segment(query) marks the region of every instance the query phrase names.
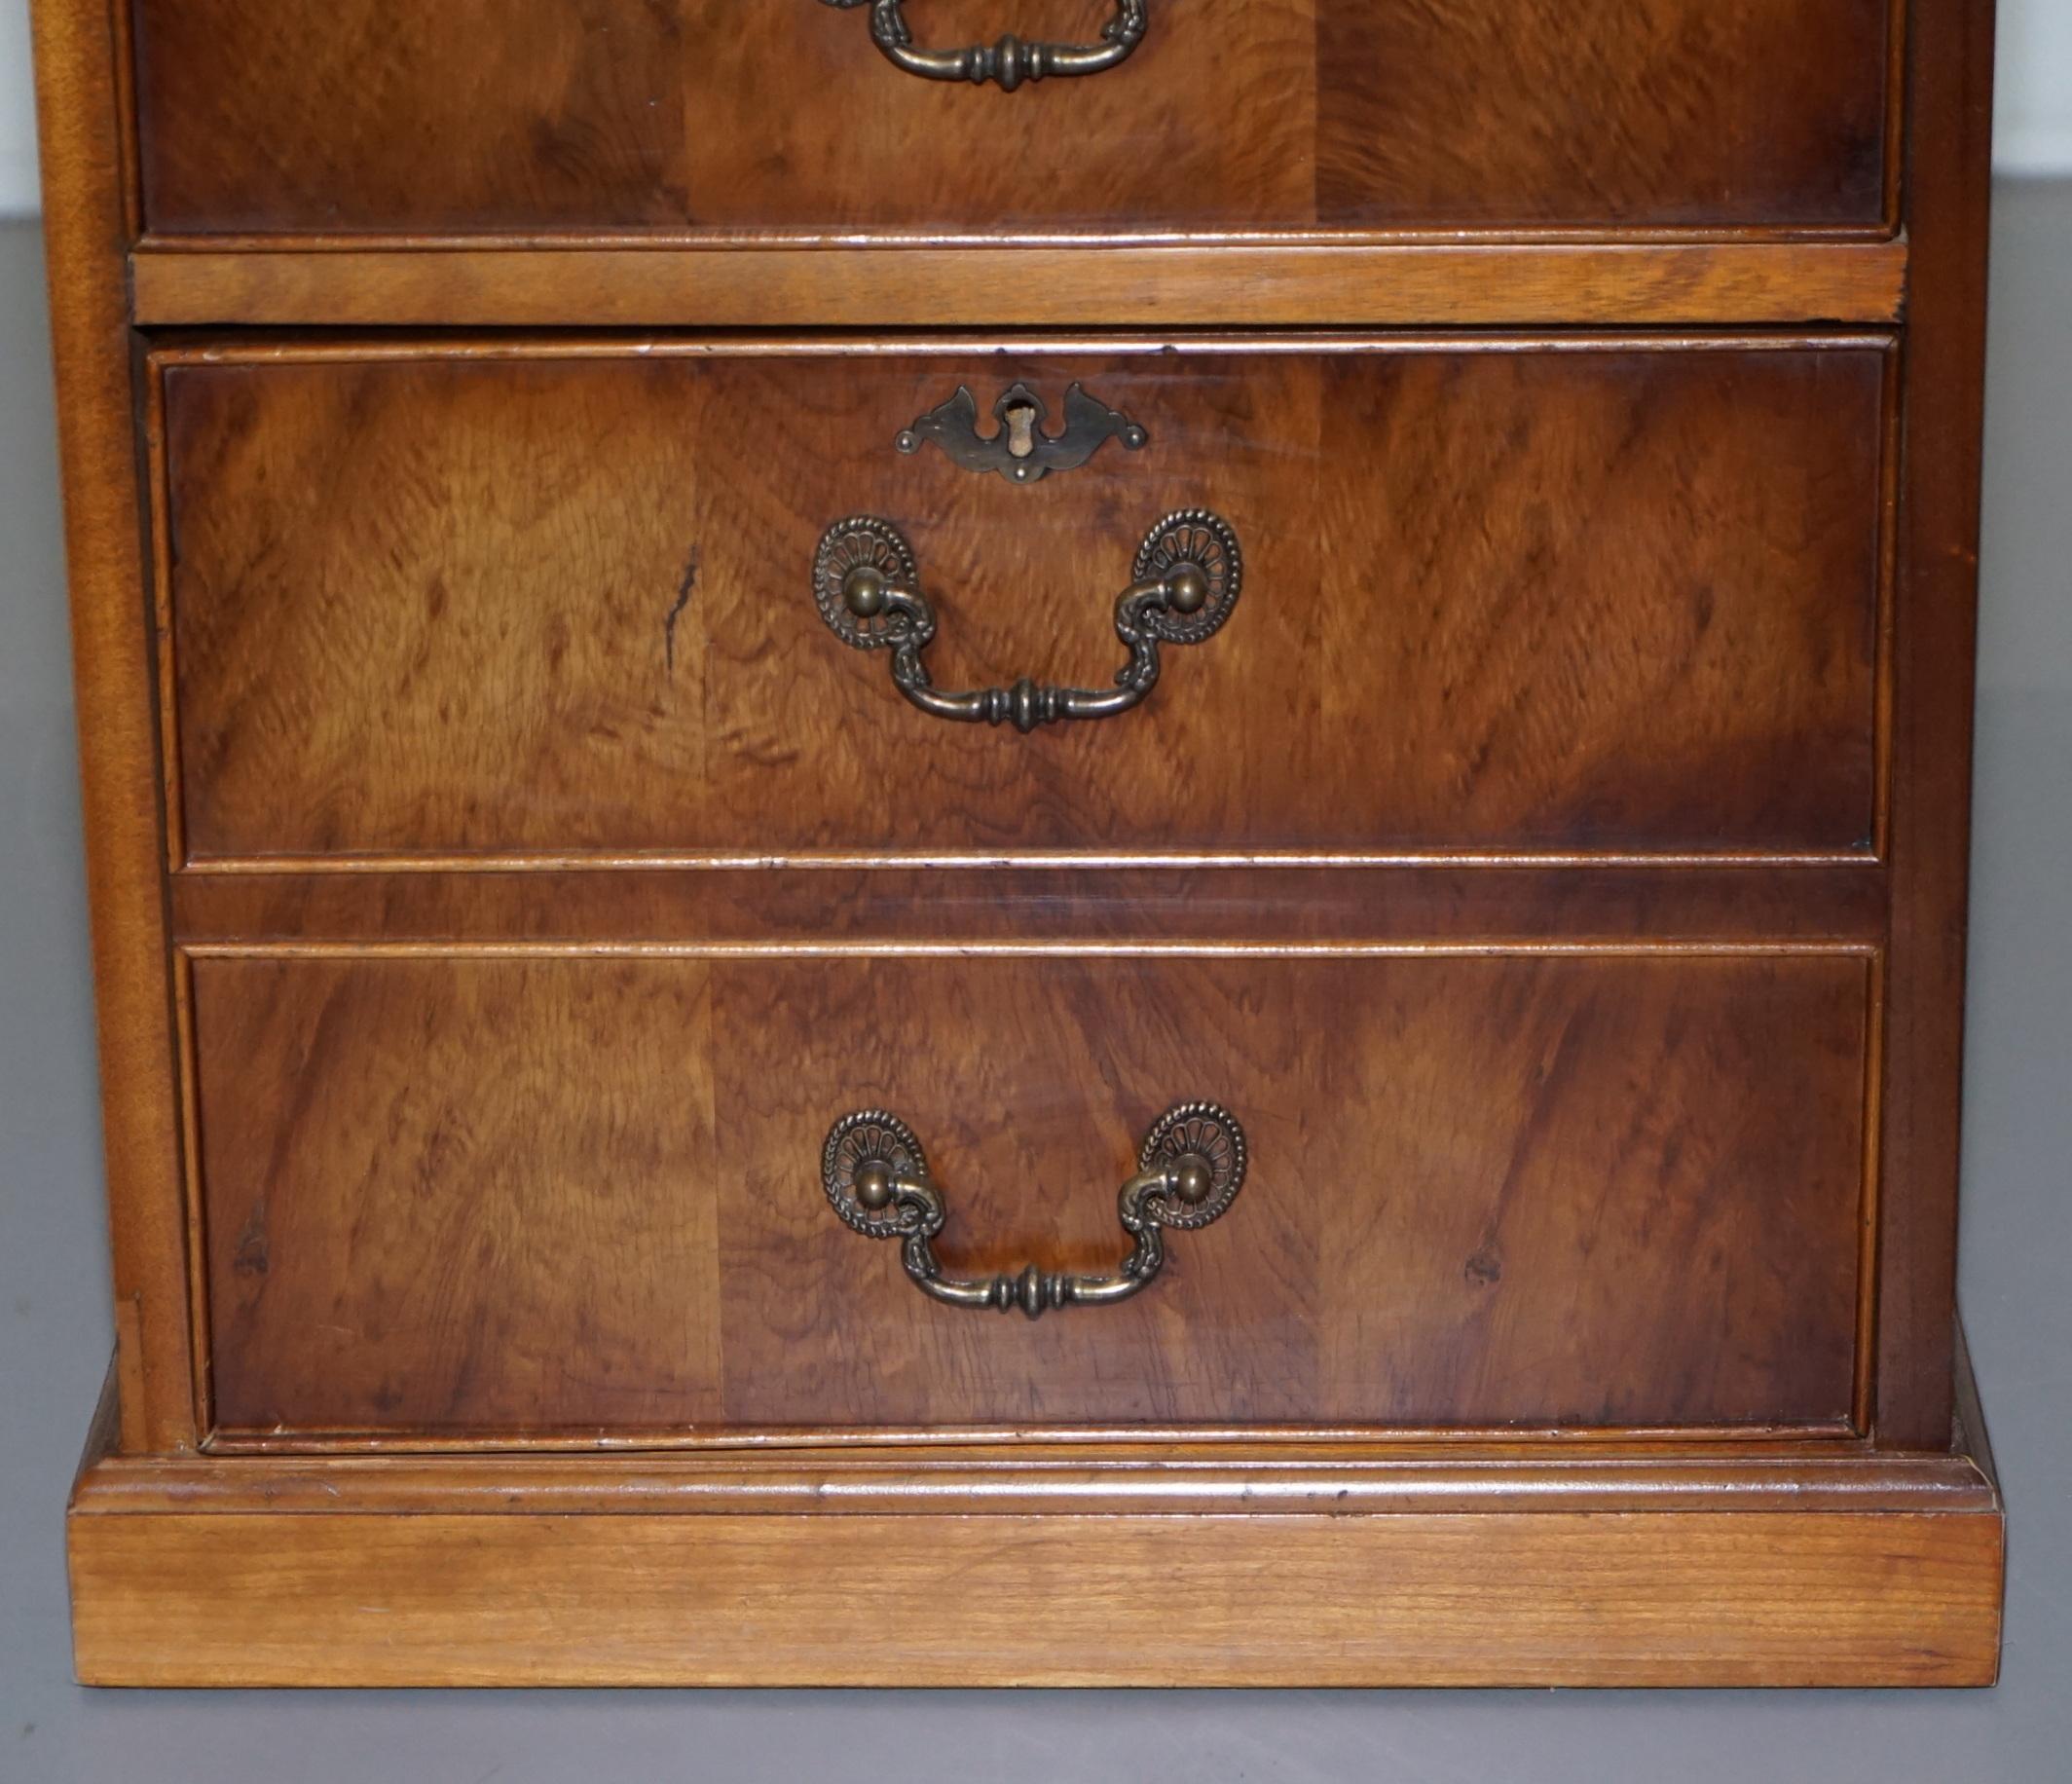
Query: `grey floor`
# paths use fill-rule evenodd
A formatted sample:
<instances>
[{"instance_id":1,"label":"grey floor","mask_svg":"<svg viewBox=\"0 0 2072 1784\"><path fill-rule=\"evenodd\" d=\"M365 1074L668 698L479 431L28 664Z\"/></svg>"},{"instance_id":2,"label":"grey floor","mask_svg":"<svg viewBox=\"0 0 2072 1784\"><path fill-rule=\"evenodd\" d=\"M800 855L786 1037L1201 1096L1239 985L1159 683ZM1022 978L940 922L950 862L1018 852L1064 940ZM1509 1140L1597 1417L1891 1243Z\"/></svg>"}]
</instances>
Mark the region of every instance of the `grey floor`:
<instances>
[{"instance_id":1,"label":"grey floor","mask_svg":"<svg viewBox=\"0 0 2072 1784\"><path fill-rule=\"evenodd\" d=\"M32 228L0 231L0 1322L6 1396L0 1454L0 1779L309 1784L584 1780L1043 1777L1069 1781L1397 1779L1464 1784L1524 1780L2072 1779L2072 185L2004 188L1997 230L1963 1273L1966 1314L2014 1519L2004 1684L1985 1693L671 1693L237 1694L86 1692L69 1683L60 1505L110 1343L79 832L40 262Z\"/></svg>"}]
</instances>

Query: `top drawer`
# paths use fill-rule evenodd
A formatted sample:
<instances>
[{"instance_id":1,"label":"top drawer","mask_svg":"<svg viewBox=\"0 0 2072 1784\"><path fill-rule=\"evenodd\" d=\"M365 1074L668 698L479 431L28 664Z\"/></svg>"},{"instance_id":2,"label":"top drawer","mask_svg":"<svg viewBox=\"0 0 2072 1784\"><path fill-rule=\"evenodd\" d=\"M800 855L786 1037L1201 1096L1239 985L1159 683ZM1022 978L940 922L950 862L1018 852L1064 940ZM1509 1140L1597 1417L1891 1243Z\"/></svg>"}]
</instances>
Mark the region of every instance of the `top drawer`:
<instances>
[{"instance_id":1,"label":"top drawer","mask_svg":"<svg viewBox=\"0 0 2072 1784\"><path fill-rule=\"evenodd\" d=\"M158 234L678 231L964 235L1444 230L1880 229L1887 220L1896 0L133 0L145 224ZM1107 48L1100 72L1021 82L1015 91L905 71L872 42L904 21L916 51L1000 45L1001 36Z\"/></svg>"}]
</instances>

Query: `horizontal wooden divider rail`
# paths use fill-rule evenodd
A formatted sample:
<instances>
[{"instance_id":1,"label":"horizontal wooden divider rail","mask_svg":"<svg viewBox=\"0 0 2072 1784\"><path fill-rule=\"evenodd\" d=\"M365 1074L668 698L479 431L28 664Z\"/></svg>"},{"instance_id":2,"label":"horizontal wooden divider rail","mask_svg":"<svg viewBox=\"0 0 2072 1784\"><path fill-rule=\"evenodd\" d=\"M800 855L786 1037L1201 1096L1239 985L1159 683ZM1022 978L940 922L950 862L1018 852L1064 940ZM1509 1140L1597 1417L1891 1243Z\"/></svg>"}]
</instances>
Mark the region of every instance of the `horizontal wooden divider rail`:
<instances>
[{"instance_id":1,"label":"horizontal wooden divider rail","mask_svg":"<svg viewBox=\"0 0 2072 1784\"><path fill-rule=\"evenodd\" d=\"M141 246L131 259L137 319L145 325L393 326L864 327L900 316L932 326L1056 326L1123 319L1130 326L1344 325L1643 325L1895 321L1904 316L1909 255L1906 242L1498 243L934 246L518 245L490 247L459 241L384 247L337 239L318 247L259 242L240 251L205 242Z\"/></svg>"}]
</instances>

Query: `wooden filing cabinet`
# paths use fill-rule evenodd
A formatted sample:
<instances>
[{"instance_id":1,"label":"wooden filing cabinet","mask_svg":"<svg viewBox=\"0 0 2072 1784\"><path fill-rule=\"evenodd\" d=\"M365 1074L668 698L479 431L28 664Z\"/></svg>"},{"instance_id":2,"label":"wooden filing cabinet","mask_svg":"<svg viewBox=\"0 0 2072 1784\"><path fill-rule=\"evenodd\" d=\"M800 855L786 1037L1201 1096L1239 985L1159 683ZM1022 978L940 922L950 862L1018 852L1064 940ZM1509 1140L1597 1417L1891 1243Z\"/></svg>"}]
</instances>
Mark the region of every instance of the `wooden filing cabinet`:
<instances>
[{"instance_id":1,"label":"wooden filing cabinet","mask_svg":"<svg viewBox=\"0 0 2072 1784\"><path fill-rule=\"evenodd\" d=\"M2003 1517L1954 1316L1953 1274L1991 22L1984 0L1657 0L1582 15L1548 0L37 0L36 20L106 1109L119 1343L69 1521L79 1673L99 1683L1980 1684L1997 1668Z\"/></svg>"}]
</instances>

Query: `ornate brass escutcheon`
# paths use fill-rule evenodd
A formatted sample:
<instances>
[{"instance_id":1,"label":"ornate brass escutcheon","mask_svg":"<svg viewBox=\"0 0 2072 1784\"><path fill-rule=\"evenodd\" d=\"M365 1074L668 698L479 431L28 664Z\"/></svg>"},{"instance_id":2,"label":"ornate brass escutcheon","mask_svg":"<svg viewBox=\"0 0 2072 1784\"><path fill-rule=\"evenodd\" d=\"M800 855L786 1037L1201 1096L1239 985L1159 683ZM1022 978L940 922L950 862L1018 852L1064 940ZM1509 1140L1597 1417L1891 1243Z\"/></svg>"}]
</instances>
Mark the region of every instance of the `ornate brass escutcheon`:
<instances>
[{"instance_id":1,"label":"ornate brass escutcheon","mask_svg":"<svg viewBox=\"0 0 2072 1784\"><path fill-rule=\"evenodd\" d=\"M870 5L871 37L886 58L906 72L928 80L995 83L1006 92L1051 76L1071 77L1096 74L1119 65L1134 52L1148 30L1148 0L1115 0L1114 17L1101 28L1097 45L1071 45L1025 42L1009 33L990 45L942 51L916 49L904 16L904 0L823 0L824 4L845 10Z\"/></svg>"},{"instance_id":2,"label":"ornate brass escutcheon","mask_svg":"<svg viewBox=\"0 0 2072 1784\"><path fill-rule=\"evenodd\" d=\"M1165 1265L1165 1232L1201 1230L1220 1218L1236 1200L1247 1171L1247 1145L1241 1129L1230 1111L1211 1101L1180 1103L1161 1117L1142 1140L1137 1172L1119 1191L1119 1218L1133 1249L1111 1273L1080 1274L1047 1271L1036 1265L985 1278L957 1278L946 1273L931 1246L946 1222L946 1203L932 1177L920 1140L907 1125L885 1110L860 1110L836 1121L823 1148L823 1187L836 1214L853 1230L867 1238L900 1240L905 1270L916 1286L933 1299L972 1310L1021 1311L1032 1319L1056 1307L1110 1304L1130 1298L1150 1285Z\"/></svg>"},{"instance_id":3,"label":"ornate brass escutcheon","mask_svg":"<svg viewBox=\"0 0 2072 1784\"><path fill-rule=\"evenodd\" d=\"M1084 465L1112 438L1129 452L1141 451L1149 442L1148 430L1088 393L1078 382L1068 387L1064 399L1064 428L1055 435L1045 430L1049 407L1026 384L1018 382L997 398L992 410L999 427L990 435L980 432L978 402L969 387L960 387L952 397L921 417L895 438L898 450L910 456L932 441L960 468L976 472L996 472L1016 484L1033 484L1054 471L1067 471Z\"/></svg>"}]
</instances>

